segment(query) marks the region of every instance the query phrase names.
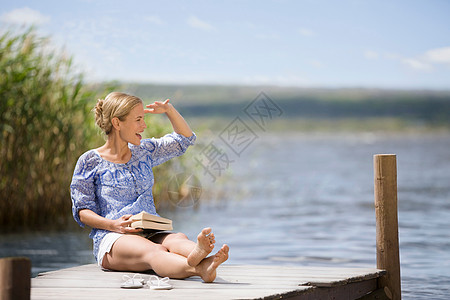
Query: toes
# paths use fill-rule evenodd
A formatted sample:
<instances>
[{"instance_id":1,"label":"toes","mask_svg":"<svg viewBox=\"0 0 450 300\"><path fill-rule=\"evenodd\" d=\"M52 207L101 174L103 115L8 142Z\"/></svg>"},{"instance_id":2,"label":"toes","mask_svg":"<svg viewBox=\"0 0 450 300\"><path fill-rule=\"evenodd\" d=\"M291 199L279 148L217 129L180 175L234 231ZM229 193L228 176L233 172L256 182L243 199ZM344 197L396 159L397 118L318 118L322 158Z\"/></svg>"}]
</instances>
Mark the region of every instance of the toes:
<instances>
[{"instance_id":1,"label":"toes","mask_svg":"<svg viewBox=\"0 0 450 300\"><path fill-rule=\"evenodd\" d=\"M223 245L221 249L216 253L219 255L227 255L229 251L229 247L227 245Z\"/></svg>"},{"instance_id":2,"label":"toes","mask_svg":"<svg viewBox=\"0 0 450 300\"><path fill-rule=\"evenodd\" d=\"M229 246L226 244L224 244L221 249L220 251L222 251L226 254L228 254L229 250Z\"/></svg>"},{"instance_id":3,"label":"toes","mask_svg":"<svg viewBox=\"0 0 450 300\"><path fill-rule=\"evenodd\" d=\"M209 239L208 240L210 244L214 244L215 242L215 237L214 233L210 232L212 231L212 229L208 227L209 228L204 228L199 236L199 240L205 241L204 239L205 237Z\"/></svg>"},{"instance_id":4,"label":"toes","mask_svg":"<svg viewBox=\"0 0 450 300\"><path fill-rule=\"evenodd\" d=\"M217 268L220 264L221 264L225 262L228 258L228 254L229 248L227 245L223 245L221 249L215 254L214 259L214 263Z\"/></svg>"},{"instance_id":5,"label":"toes","mask_svg":"<svg viewBox=\"0 0 450 300\"><path fill-rule=\"evenodd\" d=\"M207 236L211 233L212 229L208 227L209 228L205 228L202 230L202 234L206 236Z\"/></svg>"}]
</instances>

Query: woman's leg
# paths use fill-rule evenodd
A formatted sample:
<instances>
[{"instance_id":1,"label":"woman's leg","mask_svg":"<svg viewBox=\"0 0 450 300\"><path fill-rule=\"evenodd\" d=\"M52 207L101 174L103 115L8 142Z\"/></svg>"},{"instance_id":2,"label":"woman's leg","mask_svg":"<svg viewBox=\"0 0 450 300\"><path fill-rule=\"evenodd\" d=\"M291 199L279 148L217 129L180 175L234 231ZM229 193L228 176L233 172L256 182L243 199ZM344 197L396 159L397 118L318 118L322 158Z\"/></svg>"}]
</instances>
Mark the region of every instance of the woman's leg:
<instances>
[{"instance_id":1,"label":"woman's leg","mask_svg":"<svg viewBox=\"0 0 450 300\"><path fill-rule=\"evenodd\" d=\"M117 240L112 247L110 252L106 254L103 259L103 267L109 269L123 271L144 271L152 269L159 275L164 277L167 276L173 278L185 278L196 275L201 277L206 282L211 282L216 278L216 268L228 258L228 246L224 245L220 251L215 255L203 260L198 266L194 267L188 265L185 257L177 254L168 252L164 246L152 242L142 237L135 235L124 235Z\"/></svg>"},{"instance_id":2,"label":"woman's leg","mask_svg":"<svg viewBox=\"0 0 450 300\"><path fill-rule=\"evenodd\" d=\"M159 243L164 247L167 248L169 252L179 254L187 258L187 261L190 266L196 266L205 258L210 254L214 247L215 242L215 238L213 233L211 232L211 228L204 228L197 237L197 243L189 240L185 234L181 233L170 234L163 236L159 239L154 242Z\"/></svg>"}]
</instances>

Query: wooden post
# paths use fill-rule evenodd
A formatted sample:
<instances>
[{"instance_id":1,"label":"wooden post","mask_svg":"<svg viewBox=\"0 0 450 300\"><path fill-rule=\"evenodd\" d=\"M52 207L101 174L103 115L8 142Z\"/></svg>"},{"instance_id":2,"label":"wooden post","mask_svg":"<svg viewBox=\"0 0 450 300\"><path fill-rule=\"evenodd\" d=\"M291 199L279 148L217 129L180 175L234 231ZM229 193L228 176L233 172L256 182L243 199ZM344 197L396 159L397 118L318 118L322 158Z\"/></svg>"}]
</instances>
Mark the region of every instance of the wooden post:
<instances>
[{"instance_id":1,"label":"wooden post","mask_svg":"<svg viewBox=\"0 0 450 300\"><path fill-rule=\"evenodd\" d=\"M24 257L10 257L6 258L0 258L0 300L15 300L30 299L31 273L31 263L29 259Z\"/></svg>"},{"instance_id":2,"label":"wooden post","mask_svg":"<svg viewBox=\"0 0 450 300\"><path fill-rule=\"evenodd\" d=\"M401 299L401 289L400 268L399 251L398 228L397 191L397 178L396 155L392 154L379 154L374 156L374 189L375 201L376 223L377 268L387 270L386 274L379 278L378 283L379 288L385 289L387 287L394 300Z\"/></svg>"}]
</instances>

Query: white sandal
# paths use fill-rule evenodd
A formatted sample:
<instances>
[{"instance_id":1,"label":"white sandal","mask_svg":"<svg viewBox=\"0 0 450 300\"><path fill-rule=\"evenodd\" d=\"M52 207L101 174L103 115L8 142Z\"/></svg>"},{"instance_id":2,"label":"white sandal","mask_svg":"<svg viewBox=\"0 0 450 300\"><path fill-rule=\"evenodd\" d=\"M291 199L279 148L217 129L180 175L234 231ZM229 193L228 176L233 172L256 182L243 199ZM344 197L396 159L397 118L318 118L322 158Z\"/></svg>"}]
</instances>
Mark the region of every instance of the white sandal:
<instances>
[{"instance_id":1,"label":"white sandal","mask_svg":"<svg viewBox=\"0 0 450 300\"><path fill-rule=\"evenodd\" d=\"M131 277L128 275L123 275L122 278L125 281L121 284L121 288L134 289L141 288L143 287L145 282L142 278L140 274L136 274L132 277Z\"/></svg>"},{"instance_id":2,"label":"white sandal","mask_svg":"<svg viewBox=\"0 0 450 300\"><path fill-rule=\"evenodd\" d=\"M169 283L169 279L168 277L160 278L156 276L152 275L147 283L149 285L150 289L157 290L169 290L173 288L173 286Z\"/></svg>"}]
</instances>

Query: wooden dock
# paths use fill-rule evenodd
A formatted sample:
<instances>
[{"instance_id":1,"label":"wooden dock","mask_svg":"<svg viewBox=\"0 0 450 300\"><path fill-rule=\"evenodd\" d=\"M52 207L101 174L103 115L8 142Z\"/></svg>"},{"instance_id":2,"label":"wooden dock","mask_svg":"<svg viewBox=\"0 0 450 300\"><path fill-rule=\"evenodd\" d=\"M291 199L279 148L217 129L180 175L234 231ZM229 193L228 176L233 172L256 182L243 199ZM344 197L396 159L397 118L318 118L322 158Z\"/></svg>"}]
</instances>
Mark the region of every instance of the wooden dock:
<instances>
[{"instance_id":1,"label":"wooden dock","mask_svg":"<svg viewBox=\"0 0 450 300\"><path fill-rule=\"evenodd\" d=\"M378 299L401 299L401 289L398 234L397 203L397 178L395 154L380 154L374 156L374 186L377 233L376 241L377 255L377 268L344 268L238 265L222 264L218 270L215 282L206 284L198 276L182 280L171 280L173 290L151 290L148 286L133 290L120 288L123 275L133 275L137 273L102 271L97 265L91 264L39 274L36 278L32 278L30 287L30 261L26 258L8 258L0 259L0 298L9 300L26 299L35 299L106 299L110 300L143 298L162 299L305 299L357 299L361 300ZM143 280L148 280L152 274L142 273Z\"/></svg>"},{"instance_id":2,"label":"wooden dock","mask_svg":"<svg viewBox=\"0 0 450 300\"><path fill-rule=\"evenodd\" d=\"M308 267L267 266L251 265L232 265L224 264L218 270L218 275L214 283L203 283L199 276L181 280L170 279L170 283L175 287L171 290L151 290L148 286L138 289L120 289L123 274L132 275L136 273L102 271L97 265L91 264L76 267L43 273L32 279L31 284L31 299L106 299L110 300L121 299L252 299L357 299L377 289L377 282L379 277L385 274L383 270L367 268L342 268ZM146 281L153 274L141 273Z\"/></svg>"}]
</instances>

